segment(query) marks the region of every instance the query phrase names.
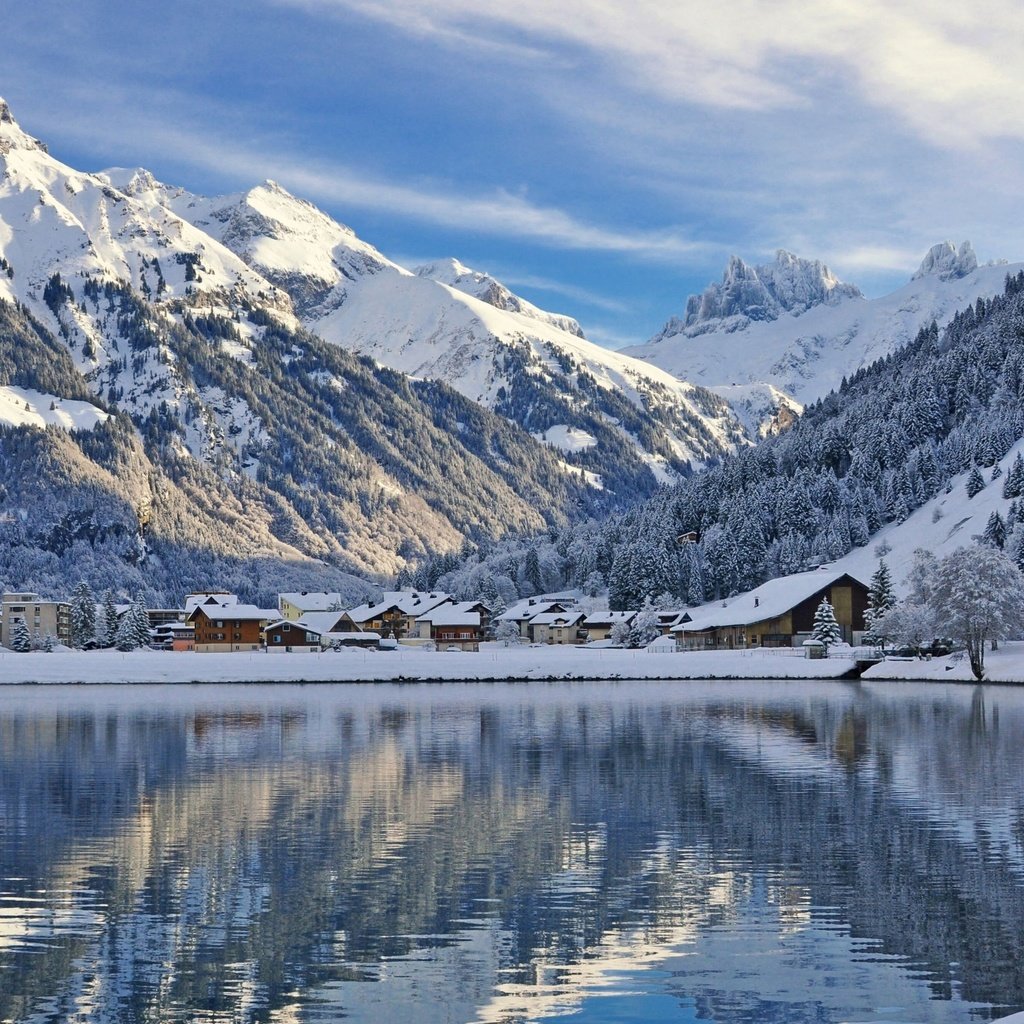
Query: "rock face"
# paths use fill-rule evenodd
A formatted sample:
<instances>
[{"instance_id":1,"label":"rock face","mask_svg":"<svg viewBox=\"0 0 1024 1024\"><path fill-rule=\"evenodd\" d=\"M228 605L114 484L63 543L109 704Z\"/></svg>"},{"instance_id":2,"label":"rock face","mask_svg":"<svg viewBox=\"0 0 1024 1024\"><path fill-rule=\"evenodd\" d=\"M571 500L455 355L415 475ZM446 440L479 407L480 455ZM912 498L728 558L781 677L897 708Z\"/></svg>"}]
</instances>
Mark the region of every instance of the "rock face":
<instances>
[{"instance_id":1,"label":"rock face","mask_svg":"<svg viewBox=\"0 0 1024 1024\"><path fill-rule=\"evenodd\" d=\"M737 321L772 321L787 313L798 316L814 306L837 303L844 298L863 298L861 290L854 285L842 283L823 262L803 259L785 250L778 250L774 262L760 266L751 266L737 256L731 257L723 275L721 283L709 285L702 294L688 298L684 319L669 321L673 333L700 331L703 326L733 318ZM735 321L733 330L742 325Z\"/></svg>"},{"instance_id":2,"label":"rock face","mask_svg":"<svg viewBox=\"0 0 1024 1024\"><path fill-rule=\"evenodd\" d=\"M963 278L978 269L978 261L970 241L964 241L958 250L951 241L945 241L931 247L925 256L918 270L910 280L917 280L930 276L935 276L944 281Z\"/></svg>"}]
</instances>

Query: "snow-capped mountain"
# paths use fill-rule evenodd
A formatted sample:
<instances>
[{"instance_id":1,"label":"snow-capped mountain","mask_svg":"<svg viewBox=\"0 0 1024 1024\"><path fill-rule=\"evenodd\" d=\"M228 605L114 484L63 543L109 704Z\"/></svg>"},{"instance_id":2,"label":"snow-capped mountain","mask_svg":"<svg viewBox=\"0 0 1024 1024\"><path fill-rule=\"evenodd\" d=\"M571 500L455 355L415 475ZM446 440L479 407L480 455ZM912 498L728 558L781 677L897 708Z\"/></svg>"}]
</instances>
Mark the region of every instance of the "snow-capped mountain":
<instances>
[{"instance_id":1,"label":"snow-capped mountain","mask_svg":"<svg viewBox=\"0 0 1024 1024\"><path fill-rule=\"evenodd\" d=\"M254 271L286 293L301 324L324 339L417 378L439 380L545 439L552 426L593 436L591 449L553 444L593 485L613 487L625 445L650 470L652 482L675 478L691 464L699 464L745 441L744 431L724 401L663 371L588 342L575 319L539 309L487 274L469 269L453 259L407 271L311 204L293 196L277 183L267 182L244 193L210 199L161 184L144 171L113 170L101 177L149 208L164 207L236 254Z\"/></svg>"},{"instance_id":2,"label":"snow-capped mountain","mask_svg":"<svg viewBox=\"0 0 1024 1024\"><path fill-rule=\"evenodd\" d=\"M416 267L414 271L418 276L435 280L464 292L497 308L522 314L579 337L584 336L580 325L574 318L561 314L544 311L510 291L506 286L488 274L468 268L456 259L452 258Z\"/></svg>"},{"instance_id":3,"label":"snow-capped mountain","mask_svg":"<svg viewBox=\"0 0 1024 1024\"><path fill-rule=\"evenodd\" d=\"M632 501L747 439L725 403L709 392L587 341L575 320L540 310L494 280L453 262L412 273L388 259L342 224L270 181L237 195L211 199L160 182L144 169L83 173L58 160L19 126L0 100L0 328L0 387L10 399L10 415L0 417L0 448L14 444L29 424L80 427L87 412L94 429L38 432L50 470L8 478L0 456L0 490L24 508L48 509L21 538L19 551L76 558L64 540L98 519L109 525L87 531L93 544L105 535L133 538L122 553L145 581L189 578L212 559L262 557L293 566L312 557L339 568L390 572L466 542L530 530ZM179 573L181 552L195 542L204 547ZM58 570L43 559L38 586Z\"/></svg>"},{"instance_id":4,"label":"snow-capped mountain","mask_svg":"<svg viewBox=\"0 0 1024 1024\"><path fill-rule=\"evenodd\" d=\"M649 343L623 350L686 380L702 384L733 403L740 415L754 421L778 408L767 388L776 389L795 410L837 388L843 379L907 343L934 320L942 327L957 311L981 296L990 297L1002 291L1007 273L1020 269L1019 265L993 264L980 267L969 241L958 248L947 242L931 247L911 281L887 296L869 300L853 285L843 284L822 263L802 260L781 251L768 267L751 268L733 257L721 282L688 300L685 317L672 319Z\"/></svg>"},{"instance_id":5,"label":"snow-capped mountain","mask_svg":"<svg viewBox=\"0 0 1024 1024\"><path fill-rule=\"evenodd\" d=\"M602 466L613 473L621 444L633 448L658 479L671 479L689 463L702 463L746 440L728 406L714 395L641 362L588 342L574 318L538 309L490 276L450 259L411 272L393 262L328 216L271 181L240 195L207 200L135 177L143 188L126 181L123 186L167 207L228 247L256 271L288 293L303 325L327 340L415 377L439 380L539 435L555 425L594 434L594 450L581 457L577 448L562 449L571 462L592 476Z\"/></svg>"}]
</instances>

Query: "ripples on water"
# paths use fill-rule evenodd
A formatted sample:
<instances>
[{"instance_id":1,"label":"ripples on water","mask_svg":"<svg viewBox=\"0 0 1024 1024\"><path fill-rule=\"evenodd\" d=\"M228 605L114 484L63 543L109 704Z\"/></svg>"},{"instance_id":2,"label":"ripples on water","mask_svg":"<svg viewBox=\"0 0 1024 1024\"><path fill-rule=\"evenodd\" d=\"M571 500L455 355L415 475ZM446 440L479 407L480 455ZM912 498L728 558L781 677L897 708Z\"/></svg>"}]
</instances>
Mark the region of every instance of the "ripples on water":
<instances>
[{"instance_id":1,"label":"ripples on water","mask_svg":"<svg viewBox=\"0 0 1024 1024\"><path fill-rule=\"evenodd\" d=\"M0 1020L26 1022L363 1022L407 1024L550 1022L943 1022L985 1020L1024 1006L1024 690L823 684L621 684L508 686L5 689L0 695Z\"/></svg>"}]
</instances>

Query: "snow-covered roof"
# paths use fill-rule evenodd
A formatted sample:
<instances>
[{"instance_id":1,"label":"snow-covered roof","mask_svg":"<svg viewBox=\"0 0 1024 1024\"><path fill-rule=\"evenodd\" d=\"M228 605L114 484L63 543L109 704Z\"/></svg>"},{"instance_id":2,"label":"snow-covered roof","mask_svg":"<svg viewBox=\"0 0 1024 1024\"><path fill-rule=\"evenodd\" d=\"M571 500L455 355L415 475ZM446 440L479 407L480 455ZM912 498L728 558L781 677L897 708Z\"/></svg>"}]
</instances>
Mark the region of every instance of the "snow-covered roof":
<instances>
[{"instance_id":1,"label":"snow-covered roof","mask_svg":"<svg viewBox=\"0 0 1024 1024\"><path fill-rule=\"evenodd\" d=\"M646 650L674 650L676 646L676 640L669 636L662 635L651 640L646 646Z\"/></svg>"},{"instance_id":2,"label":"snow-covered roof","mask_svg":"<svg viewBox=\"0 0 1024 1024\"><path fill-rule=\"evenodd\" d=\"M585 615L584 611L578 610L577 611L557 612L551 612L541 613L533 617L529 620L531 625L556 626L570 626L579 622Z\"/></svg>"},{"instance_id":3,"label":"snow-covered roof","mask_svg":"<svg viewBox=\"0 0 1024 1024\"><path fill-rule=\"evenodd\" d=\"M378 633L370 631L364 631L360 632L325 632L321 634L321 638L331 641L335 641L352 643L363 642L378 642L382 639Z\"/></svg>"},{"instance_id":4,"label":"snow-covered roof","mask_svg":"<svg viewBox=\"0 0 1024 1024\"><path fill-rule=\"evenodd\" d=\"M442 603L450 600L450 594L438 591L397 591L384 593L381 601L370 604L364 604L349 610L348 615L353 622L365 622L391 611L397 611L404 615L418 616Z\"/></svg>"},{"instance_id":5,"label":"snow-covered roof","mask_svg":"<svg viewBox=\"0 0 1024 1024\"><path fill-rule=\"evenodd\" d=\"M337 593L313 592L279 593L279 608L285 601L304 612L326 612L336 607L341 609L341 595Z\"/></svg>"},{"instance_id":6,"label":"snow-covered roof","mask_svg":"<svg viewBox=\"0 0 1024 1024\"><path fill-rule=\"evenodd\" d=\"M271 610L261 609L253 605L239 604L215 605L211 606L201 605L194 608L187 617L191 621L201 611L207 618L214 619L220 618L233 621L279 621L279 612L275 609Z\"/></svg>"},{"instance_id":7,"label":"snow-covered roof","mask_svg":"<svg viewBox=\"0 0 1024 1024\"><path fill-rule=\"evenodd\" d=\"M225 592L195 592L186 596L184 610L190 613L198 606L219 607L239 604L239 599L236 595Z\"/></svg>"},{"instance_id":8,"label":"snow-covered roof","mask_svg":"<svg viewBox=\"0 0 1024 1024\"><path fill-rule=\"evenodd\" d=\"M676 623L671 629L678 632L698 632L722 627L747 625L780 616L848 574L844 569L828 568L773 579L750 591L721 601L713 602L688 610L685 614L690 621Z\"/></svg>"},{"instance_id":9,"label":"snow-covered roof","mask_svg":"<svg viewBox=\"0 0 1024 1024\"><path fill-rule=\"evenodd\" d=\"M563 597L548 597L543 596L522 599L512 605L496 618L503 621L523 621L532 619L535 615L549 611L556 606L565 607L573 605L576 601L575 596Z\"/></svg>"},{"instance_id":10,"label":"snow-covered roof","mask_svg":"<svg viewBox=\"0 0 1024 1024\"><path fill-rule=\"evenodd\" d=\"M635 610L626 610L624 611L605 611L590 613L584 620L584 625L591 626L614 625L618 623L629 623L639 613Z\"/></svg>"},{"instance_id":11,"label":"snow-covered roof","mask_svg":"<svg viewBox=\"0 0 1024 1024\"><path fill-rule=\"evenodd\" d=\"M431 623L436 626L452 626L456 625L479 626L481 622L481 615L479 610L481 603L477 601L467 601L463 602L442 604L417 617L417 621L423 621Z\"/></svg>"},{"instance_id":12,"label":"snow-covered roof","mask_svg":"<svg viewBox=\"0 0 1024 1024\"><path fill-rule=\"evenodd\" d=\"M282 626L294 627L296 632L311 632L320 635L320 631L308 625L304 622L297 622L293 620L281 619L280 618L266 625L265 630L269 631Z\"/></svg>"},{"instance_id":13,"label":"snow-covered roof","mask_svg":"<svg viewBox=\"0 0 1024 1024\"><path fill-rule=\"evenodd\" d=\"M297 622L318 633L325 634L333 631L345 614L339 611L311 611L304 613Z\"/></svg>"}]
</instances>

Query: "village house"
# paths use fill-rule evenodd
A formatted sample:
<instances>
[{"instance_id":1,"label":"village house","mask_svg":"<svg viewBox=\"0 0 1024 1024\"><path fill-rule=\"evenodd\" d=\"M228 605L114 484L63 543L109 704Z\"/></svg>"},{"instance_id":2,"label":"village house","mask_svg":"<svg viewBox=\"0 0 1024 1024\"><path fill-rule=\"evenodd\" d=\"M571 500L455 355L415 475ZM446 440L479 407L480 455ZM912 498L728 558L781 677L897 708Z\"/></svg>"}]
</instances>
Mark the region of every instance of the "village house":
<instances>
[{"instance_id":1,"label":"village house","mask_svg":"<svg viewBox=\"0 0 1024 1024\"><path fill-rule=\"evenodd\" d=\"M194 650L201 653L222 652L259 651L263 645L263 631L267 624L278 620L277 610L260 609L255 606L235 603L222 605L203 601L188 614L185 621L195 628Z\"/></svg>"},{"instance_id":2,"label":"village house","mask_svg":"<svg viewBox=\"0 0 1024 1024\"><path fill-rule=\"evenodd\" d=\"M796 647L810 637L815 613L823 597L828 597L846 642L858 644L865 628L864 616L868 600L868 585L847 573L824 569L774 579L749 592L717 602L712 602L684 612L671 629L680 647L687 650L730 649L761 647Z\"/></svg>"},{"instance_id":3,"label":"village house","mask_svg":"<svg viewBox=\"0 0 1024 1024\"><path fill-rule=\"evenodd\" d=\"M340 617L338 629L343 632L375 632L383 638L393 637L400 640L408 635L416 619L440 604L451 601L450 595L443 592L397 591L384 593L380 602L367 603L348 610Z\"/></svg>"},{"instance_id":4,"label":"village house","mask_svg":"<svg viewBox=\"0 0 1024 1024\"><path fill-rule=\"evenodd\" d=\"M611 611L605 610L587 615L582 624L587 634L587 640L591 642L609 639L613 628L618 624L631 625L638 612L632 610L622 611Z\"/></svg>"},{"instance_id":5,"label":"village house","mask_svg":"<svg viewBox=\"0 0 1024 1024\"><path fill-rule=\"evenodd\" d=\"M321 652L321 633L307 625L304 621L293 621L286 618L267 624L264 630L265 645L268 652L301 653Z\"/></svg>"},{"instance_id":6,"label":"village house","mask_svg":"<svg viewBox=\"0 0 1024 1024\"><path fill-rule=\"evenodd\" d=\"M370 631L354 631L350 620L345 619L346 612L332 611L315 611L307 612L297 621L309 629L320 634L320 643L323 648L349 647L376 648L380 646L381 634Z\"/></svg>"},{"instance_id":7,"label":"village house","mask_svg":"<svg viewBox=\"0 0 1024 1024\"><path fill-rule=\"evenodd\" d=\"M433 641L440 651L448 647L455 647L463 651L478 651L480 641L485 638L490 624L490 609L482 601L446 602L417 617L403 643L415 646Z\"/></svg>"},{"instance_id":8,"label":"village house","mask_svg":"<svg viewBox=\"0 0 1024 1024\"><path fill-rule=\"evenodd\" d=\"M584 643L588 636L582 624L586 616L584 611L576 610L543 612L528 620L532 642L544 644L557 645L567 644L572 645Z\"/></svg>"},{"instance_id":9,"label":"village house","mask_svg":"<svg viewBox=\"0 0 1024 1024\"><path fill-rule=\"evenodd\" d=\"M535 639L531 625L536 616L552 612L567 613L574 609L578 599L575 595L545 595L521 599L496 617L496 622L514 622L518 626L521 639L533 642Z\"/></svg>"},{"instance_id":10,"label":"village house","mask_svg":"<svg viewBox=\"0 0 1024 1024\"><path fill-rule=\"evenodd\" d=\"M0 600L0 645L10 646L11 629L15 622L25 622L33 644L43 643L48 635L63 645L71 645L71 608L68 602L43 600L35 592L11 592L3 594Z\"/></svg>"},{"instance_id":11,"label":"village house","mask_svg":"<svg viewBox=\"0 0 1024 1024\"><path fill-rule=\"evenodd\" d=\"M340 614L343 609L340 593L304 592L282 593L278 595L278 607L282 618L291 621L297 621L302 618L308 613L317 613L334 611Z\"/></svg>"}]
</instances>

